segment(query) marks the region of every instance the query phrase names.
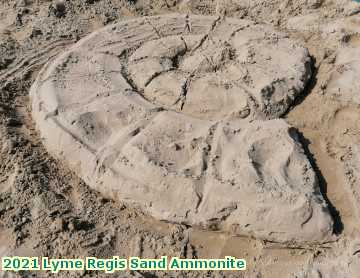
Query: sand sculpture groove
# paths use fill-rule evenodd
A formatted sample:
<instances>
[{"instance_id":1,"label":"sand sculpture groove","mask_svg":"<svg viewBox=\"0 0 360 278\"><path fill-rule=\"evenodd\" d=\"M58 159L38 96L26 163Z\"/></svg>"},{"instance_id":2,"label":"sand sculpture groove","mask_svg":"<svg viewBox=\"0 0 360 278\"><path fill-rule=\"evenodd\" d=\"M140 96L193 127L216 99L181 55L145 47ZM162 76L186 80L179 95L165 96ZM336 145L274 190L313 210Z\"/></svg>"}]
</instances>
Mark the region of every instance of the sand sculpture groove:
<instances>
[{"instance_id":1,"label":"sand sculpture groove","mask_svg":"<svg viewBox=\"0 0 360 278\"><path fill-rule=\"evenodd\" d=\"M126 21L98 31L84 39L44 67L31 90L33 116L49 151L66 162L93 188L112 198L137 204L157 219L231 231L237 234L250 235L270 240L308 242L326 240L332 234L332 221L318 187L316 176L297 139L296 133L282 120L276 119L287 110L296 96L302 92L311 75L309 55L305 49L269 27L254 24L250 21L199 16L168 15Z\"/></svg>"}]
</instances>

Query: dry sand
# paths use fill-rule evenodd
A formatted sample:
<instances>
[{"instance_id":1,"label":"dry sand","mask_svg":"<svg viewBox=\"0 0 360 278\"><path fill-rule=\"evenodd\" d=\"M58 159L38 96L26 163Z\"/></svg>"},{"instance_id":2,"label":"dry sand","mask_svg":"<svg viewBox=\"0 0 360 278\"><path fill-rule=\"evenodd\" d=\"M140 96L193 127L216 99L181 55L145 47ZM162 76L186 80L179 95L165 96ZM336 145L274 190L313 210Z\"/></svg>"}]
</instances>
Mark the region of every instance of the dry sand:
<instances>
[{"instance_id":1,"label":"dry sand","mask_svg":"<svg viewBox=\"0 0 360 278\"><path fill-rule=\"evenodd\" d=\"M360 109L359 104L360 6L353 1L245 1L239 0L189 1L65 1L65 6L45 1L20 0L0 2L0 167L0 226L1 254L14 255L65 257L89 256L108 257L112 255L154 257L162 255L192 257L220 257L231 255L248 259L248 271L241 273L220 272L214 273L189 272L177 273L124 273L124 277L358 277L360 240L359 227L360 207ZM260 35L260 42L251 42L249 48L241 48L241 44L219 45L213 33L214 41L203 48L204 60L194 51L182 51L183 41L179 37L158 39L154 46L145 38L138 50L119 62L133 81L125 92L137 92L120 96L120 102L110 100L108 112L120 112L125 101L134 101L148 116L137 113L133 116L151 122L137 132L126 148L122 148L120 135L124 132L124 126L99 125L105 116L103 110L95 117L84 103L86 95L76 99L64 98L67 86L54 90L56 98L42 99L49 115L44 115L39 106L43 78L48 74L49 83L60 85L61 77L76 76L72 90L80 78L86 78L81 66L66 69L67 63L57 70L55 65L70 56L70 64L75 65L86 61L70 55L85 46L92 48L90 39L79 40L96 30L92 38L101 37L105 30L116 30L128 22L147 22L145 16L161 14L160 20L175 12L182 14L172 17L186 27L186 18L201 18L200 22L210 21L193 32L202 39L217 20L246 26L240 39ZM165 180L159 167L139 163L145 157L152 157L155 162L168 161L180 146L173 140L183 136L170 131L178 126L166 124L171 119L183 127L185 122L194 126L189 138L180 138L185 143L195 137L204 141L196 150L208 144L213 148L197 156L180 152L173 166L165 170L171 175L189 167L191 175L167 181L169 186L184 185L189 192L189 198L174 202L173 189L163 195L140 194L113 184L112 178L105 175L104 186L99 186L99 179L88 175L93 160L82 160L84 171L74 166L81 157L75 152L69 153L63 137L57 136L58 124L48 129L45 124L57 117L66 124L85 113L86 117L71 131L89 142L84 142L117 167L117 171L124 171L111 154L115 149L134 159L126 173L141 180L140 184L156 189L157 184ZM273 212L268 224L256 221L259 212L246 219L243 213L250 206L239 207L244 201L239 193L222 192L211 196L218 189L216 173L219 169L226 170L221 177L253 192L249 200L254 208L262 207L256 200L265 198ZM314 223L310 221L307 229L297 228L308 208L297 216L291 203L287 205L284 191L295 197L306 196L307 200L318 200L328 208L316 214L318 205L311 201ZM211 82L214 72L224 80L231 72L235 77L228 82L233 84L239 74L231 67L239 62L249 71L249 77L235 83L240 92L247 86L246 94L233 94L227 84ZM127 85L116 77L116 70L92 66L87 70L106 73L99 82L110 80L117 90ZM224 143L217 129L213 137L206 134L214 122L220 125L228 123L234 134ZM102 65L112 66L115 60L104 61L106 55L117 55L120 48L101 45L106 54L90 55ZM246 165L243 155L251 155L255 162L242 171L226 164L226 159ZM269 86L274 78L285 79L281 85L271 87L267 94L275 98L264 99L261 88ZM219 156L216 150L221 150L225 162L210 164L205 174L201 164ZM264 31L275 35L277 50L264 45ZM83 137L89 120L103 131ZM188 34L183 37L190 49L196 48L197 38ZM59 101L68 101L73 113L67 113L57 107ZM183 98L184 78L190 72L192 82ZM274 233L275 222L285 219L280 226L285 233L283 237ZM215 100L215 92L232 96L231 101ZM243 224L244 219L250 223L250 228L228 229L234 224ZM256 180L265 184L263 192L253 191ZM288 179L279 184L284 169L290 169ZM333 231L318 227L330 214L325 226L333 225ZM265 70L260 73L253 68L254 64L266 64ZM215 202L225 210L225 218L214 207ZM309 172L305 174L295 167L305 164ZM155 148L150 142L157 136L161 144ZM137 150L138 145L147 145L146 152ZM139 92L147 101L134 100ZM161 135L167 132L171 133L167 142ZM117 39L111 36L102 38L105 42ZM115 28L100 29L115 22ZM109 194L117 187L121 194ZM77 276L91 276L95 273L82 273ZM152 174L159 177L149 184ZM232 55L234 49L244 56ZM184 58L173 60L180 52ZM89 82L90 91L98 89ZM255 168L255 178L248 175ZM22 277L29 277L27 273L17 273ZM200 184L192 185L194 180L200 180ZM40 278L48 273L36 273ZM158 47L165 42L167 48ZM163 152L165 144L170 150ZM217 219L215 225L208 220ZM75 274L61 273L65 277ZM110 276L98 272L97 276ZM183 209L191 209L187 215ZM55 79L50 78L56 70ZM198 17L192 14L211 16ZM281 142L288 144L284 149Z\"/></svg>"}]
</instances>

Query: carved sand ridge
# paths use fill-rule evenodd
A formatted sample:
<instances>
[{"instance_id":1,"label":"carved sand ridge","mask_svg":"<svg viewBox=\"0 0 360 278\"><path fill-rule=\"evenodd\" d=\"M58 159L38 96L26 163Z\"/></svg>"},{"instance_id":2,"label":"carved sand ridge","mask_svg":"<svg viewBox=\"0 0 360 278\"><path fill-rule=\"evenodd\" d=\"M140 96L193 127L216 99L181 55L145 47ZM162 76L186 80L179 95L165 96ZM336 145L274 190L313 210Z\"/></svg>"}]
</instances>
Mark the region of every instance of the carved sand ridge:
<instances>
[{"instance_id":1,"label":"carved sand ridge","mask_svg":"<svg viewBox=\"0 0 360 278\"><path fill-rule=\"evenodd\" d=\"M360 72L360 49L357 47L347 47L341 49L338 51L335 63L335 67L332 73L331 73L326 92L327 93L335 97L340 101L344 103L349 103L360 104L360 98L359 94L360 88L360 82L359 78Z\"/></svg>"},{"instance_id":2,"label":"carved sand ridge","mask_svg":"<svg viewBox=\"0 0 360 278\"><path fill-rule=\"evenodd\" d=\"M124 21L95 32L46 65L39 75L31 90L33 116L47 148L52 154L66 162L89 186L114 199L134 203L156 218L167 221L218 229L280 242L309 242L324 241L330 237L333 223L319 189L317 178L298 141L297 135L285 121L278 119L304 89L311 75L309 54L306 49L270 27L244 20L199 16L188 16L175 14Z\"/></svg>"}]
</instances>

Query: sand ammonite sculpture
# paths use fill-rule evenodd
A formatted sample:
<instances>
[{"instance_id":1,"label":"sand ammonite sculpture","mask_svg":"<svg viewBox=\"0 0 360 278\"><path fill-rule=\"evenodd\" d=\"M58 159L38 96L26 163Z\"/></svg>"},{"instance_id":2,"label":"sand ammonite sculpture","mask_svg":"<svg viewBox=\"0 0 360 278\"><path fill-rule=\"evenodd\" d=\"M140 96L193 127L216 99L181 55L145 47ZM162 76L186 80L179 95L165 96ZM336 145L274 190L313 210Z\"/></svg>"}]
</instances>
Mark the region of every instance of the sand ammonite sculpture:
<instances>
[{"instance_id":1,"label":"sand ammonite sculpture","mask_svg":"<svg viewBox=\"0 0 360 278\"><path fill-rule=\"evenodd\" d=\"M309 56L307 50L269 27L242 20L173 14L125 21L102 29L83 39L43 68L31 90L33 116L46 146L51 153L64 161L90 186L106 196L135 204L157 219L220 230L282 242L286 241L309 242L326 240L331 234L333 223L319 189L316 176L297 139L297 135L284 120L276 119L287 110L296 96L302 92L311 75Z\"/></svg>"}]
</instances>

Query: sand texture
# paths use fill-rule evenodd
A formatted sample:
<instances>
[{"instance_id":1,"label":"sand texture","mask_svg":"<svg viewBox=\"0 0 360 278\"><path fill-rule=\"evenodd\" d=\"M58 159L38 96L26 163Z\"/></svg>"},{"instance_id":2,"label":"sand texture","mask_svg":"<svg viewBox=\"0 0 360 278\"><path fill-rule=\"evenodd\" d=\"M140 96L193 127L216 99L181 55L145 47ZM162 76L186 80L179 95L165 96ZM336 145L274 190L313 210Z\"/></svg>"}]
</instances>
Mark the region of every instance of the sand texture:
<instances>
[{"instance_id":1,"label":"sand texture","mask_svg":"<svg viewBox=\"0 0 360 278\"><path fill-rule=\"evenodd\" d=\"M266 120L276 118L285 112L297 95L301 93L311 76L310 61L307 50L269 26L257 25L249 21L198 16L183 16L174 14L127 21L98 31L85 38L45 67L40 73L31 91L33 115L45 144L51 153L64 160L89 185L112 199L135 203L157 219L215 229L227 230L239 235L248 235L279 242L312 242L328 240L332 232L332 220L319 190L317 178L298 141L296 132L282 120Z\"/></svg>"},{"instance_id":2,"label":"sand texture","mask_svg":"<svg viewBox=\"0 0 360 278\"><path fill-rule=\"evenodd\" d=\"M128 271L111 274L100 272L61 272L53 276L46 272L0 272L0 277L64 277L245 278L355 278L359 276L360 264L360 102L359 94L360 2L348 0L8 0L0 1L0 256L46 256L51 258L126 257L158 258L164 255L185 258L222 258L229 256L247 259L247 270L243 272L223 271Z\"/></svg>"}]
</instances>

